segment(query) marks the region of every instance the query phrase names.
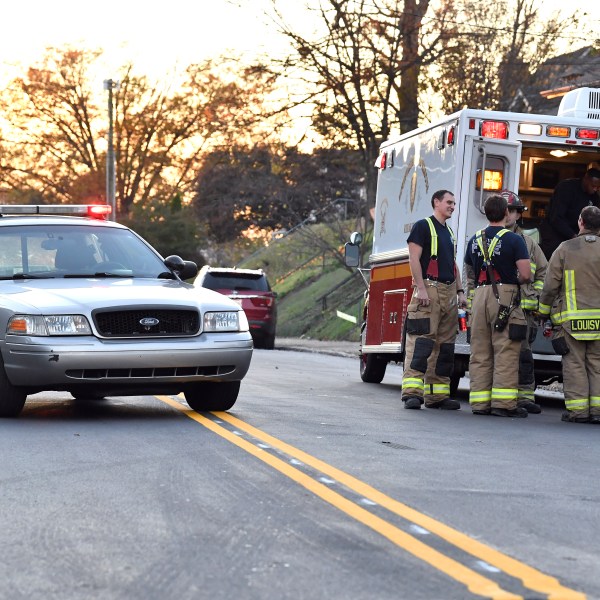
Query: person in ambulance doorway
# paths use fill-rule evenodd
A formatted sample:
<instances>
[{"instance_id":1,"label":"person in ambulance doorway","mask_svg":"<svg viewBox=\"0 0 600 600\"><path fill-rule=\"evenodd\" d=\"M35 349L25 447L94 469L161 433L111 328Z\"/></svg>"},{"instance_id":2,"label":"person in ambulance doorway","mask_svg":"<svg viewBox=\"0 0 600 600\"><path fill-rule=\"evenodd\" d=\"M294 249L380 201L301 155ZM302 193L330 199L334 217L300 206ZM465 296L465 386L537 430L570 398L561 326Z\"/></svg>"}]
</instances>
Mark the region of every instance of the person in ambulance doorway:
<instances>
[{"instance_id":1,"label":"person in ambulance doorway","mask_svg":"<svg viewBox=\"0 0 600 600\"><path fill-rule=\"evenodd\" d=\"M466 307L466 300L455 258L456 245L454 233L447 223L455 209L455 197L449 190L439 190L434 193L431 200L433 215L414 224L408 238L409 261L413 282L413 294L407 310L405 356L402 384L402 400L406 409L420 409L422 404L431 409L455 410L460 408L460 402L450 398L450 380L454 365L454 350L458 320L458 305Z\"/></svg>"},{"instance_id":2,"label":"person in ambulance doorway","mask_svg":"<svg viewBox=\"0 0 600 600\"><path fill-rule=\"evenodd\" d=\"M586 206L600 206L600 168L593 167L588 169L582 178L567 179L558 183L549 202L546 217L540 225L541 247L547 258L550 258L554 250L564 241L578 236L578 220L581 210Z\"/></svg>"},{"instance_id":3,"label":"person in ambulance doorway","mask_svg":"<svg viewBox=\"0 0 600 600\"><path fill-rule=\"evenodd\" d=\"M599 207L584 207L578 220L579 233L576 238L563 242L552 255L540 298L539 311L542 317L550 316L554 325L559 328L554 334L552 343L556 352L562 355L563 387L566 410L562 417L562 421L600 424L600 211Z\"/></svg>"},{"instance_id":4,"label":"person in ambulance doorway","mask_svg":"<svg viewBox=\"0 0 600 600\"><path fill-rule=\"evenodd\" d=\"M497 194L486 198L484 210L490 226L477 232L468 242L465 257L465 266L467 278L471 279L474 290L471 312L471 351L469 368L470 380L469 402L473 413L477 415L492 415L502 417L528 417L527 409L517 406L519 373L515 367L519 362L521 346L527 335L527 324L520 302L520 285L531 282L531 270L529 254L524 239L506 228L508 213L507 198Z\"/></svg>"},{"instance_id":5,"label":"person in ambulance doorway","mask_svg":"<svg viewBox=\"0 0 600 600\"><path fill-rule=\"evenodd\" d=\"M535 401L535 379L533 355L531 345L535 339L537 332L537 326L536 315L538 310L539 298L544 282L548 262L541 248L533 238L525 234L518 223L523 213L527 208L517 194L509 190L504 190L499 194L507 200L508 212L505 227L522 237L525 242L529 255L533 282L520 285L520 304L526 319L527 329L527 335L521 343L521 348L519 358L519 380L517 405L526 409L529 414L537 414L541 412L541 407Z\"/></svg>"}]
</instances>

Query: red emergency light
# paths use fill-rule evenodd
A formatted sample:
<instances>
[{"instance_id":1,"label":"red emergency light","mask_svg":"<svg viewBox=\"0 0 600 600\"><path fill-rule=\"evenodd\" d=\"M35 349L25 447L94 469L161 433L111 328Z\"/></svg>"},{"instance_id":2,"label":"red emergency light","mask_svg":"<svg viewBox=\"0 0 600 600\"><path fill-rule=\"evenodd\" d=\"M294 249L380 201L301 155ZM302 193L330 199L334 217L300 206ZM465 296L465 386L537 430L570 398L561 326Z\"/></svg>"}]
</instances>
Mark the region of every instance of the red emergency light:
<instances>
[{"instance_id":1,"label":"red emergency light","mask_svg":"<svg viewBox=\"0 0 600 600\"><path fill-rule=\"evenodd\" d=\"M500 121L483 121L481 124L481 136L486 138L501 139L508 139L508 123Z\"/></svg>"},{"instance_id":2,"label":"red emergency light","mask_svg":"<svg viewBox=\"0 0 600 600\"><path fill-rule=\"evenodd\" d=\"M450 146L454 144L455 138L455 126L451 126L448 131L447 138L447 145Z\"/></svg>"},{"instance_id":3,"label":"red emergency light","mask_svg":"<svg viewBox=\"0 0 600 600\"><path fill-rule=\"evenodd\" d=\"M596 129L588 129L578 128L576 130L575 137L580 139L593 140L598 140L600 136L600 131Z\"/></svg>"},{"instance_id":4,"label":"red emergency light","mask_svg":"<svg viewBox=\"0 0 600 600\"><path fill-rule=\"evenodd\" d=\"M87 216L91 218L100 219L107 219L112 211L112 206L105 204L100 204L96 205L89 205L87 208Z\"/></svg>"}]
</instances>

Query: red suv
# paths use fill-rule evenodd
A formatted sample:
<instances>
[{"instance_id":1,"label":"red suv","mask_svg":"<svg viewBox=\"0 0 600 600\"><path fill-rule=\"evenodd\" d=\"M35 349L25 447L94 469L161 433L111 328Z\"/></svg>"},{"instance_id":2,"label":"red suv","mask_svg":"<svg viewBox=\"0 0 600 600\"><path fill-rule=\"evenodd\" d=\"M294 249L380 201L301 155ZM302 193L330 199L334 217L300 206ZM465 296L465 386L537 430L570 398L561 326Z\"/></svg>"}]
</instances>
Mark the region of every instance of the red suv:
<instances>
[{"instance_id":1,"label":"red suv","mask_svg":"<svg viewBox=\"0 0 600 600\"><path fill-rule=\"evenodd\" d=\"M225 295L237 302L244 309L250 325L250 331L256 348L274 349L277 317L276 293L271 290L267 277L262 269L255 270L204 266L200 271L194 283L199 286L213 290Z\"/></svg>"}]
</instances>

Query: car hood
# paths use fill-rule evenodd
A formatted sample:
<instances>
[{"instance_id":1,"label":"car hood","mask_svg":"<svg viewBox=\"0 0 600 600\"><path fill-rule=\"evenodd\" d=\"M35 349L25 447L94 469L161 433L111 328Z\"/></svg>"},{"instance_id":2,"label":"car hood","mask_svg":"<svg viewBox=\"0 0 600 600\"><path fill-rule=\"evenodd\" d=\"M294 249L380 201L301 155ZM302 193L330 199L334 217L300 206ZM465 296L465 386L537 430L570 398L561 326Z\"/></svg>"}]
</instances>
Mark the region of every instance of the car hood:
<instances>
[{"instance_id":1,"label":"car hood","mask_svg":"<svg viewBox=\"0 0 600 600\"><path fill-rule=\"evenodd\" d=\"M0 293L4 307L19 313L38 313L89 314L92 310L116 307L126 308L130 306L199 307L202 311L230 309L239 310L239 305L223 295L179 281L136 278L119 279L103 278L89 278L61 279L41 279L26 281L5 281L0 284Z\"/></svg>"}]
</instances>

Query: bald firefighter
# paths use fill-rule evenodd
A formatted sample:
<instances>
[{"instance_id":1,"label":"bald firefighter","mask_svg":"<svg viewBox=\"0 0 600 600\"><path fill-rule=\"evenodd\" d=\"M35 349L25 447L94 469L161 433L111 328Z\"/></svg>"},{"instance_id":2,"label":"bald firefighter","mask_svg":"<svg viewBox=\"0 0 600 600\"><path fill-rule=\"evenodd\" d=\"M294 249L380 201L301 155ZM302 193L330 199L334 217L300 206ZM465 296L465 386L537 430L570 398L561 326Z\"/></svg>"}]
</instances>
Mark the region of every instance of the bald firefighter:
<instances>
[{"instance_id":1,"label":"bald firefighter","mask_svg":"<svg viewBox=\"0 0 600 600\"><path fill-rule=\"evenodd\" d=\"M505 190L500 193L507 200L508 208L508 214L506 222L506 228L522 237L526 244L530 259L532 282L520 285L521 304L527 323L527 337L522 341L519 359L519 382L517 404L527 410L531 414L537 414L541 412L541 407L535 401L535 379L533 355L531 345L535 339L538 327L535 316L538 310L539 302L539 296L542 290L548 262L541 248L533 238L523 232L522 228L517 223L527 209L517 194L509 190Z\"/></svg>"},{"instance_id":2,"label":"bald firefighter","mask_svg":"<svg viewBox=\"0 0 600 600\"><path fill-rule=\"evenodd\" d=\"M527 337L527 324L521 305L520 284L531 282L531 268L528 250L522 237L507 229L508 205L506 198L498 194L486 198L484 209L489 225L475 234L468 243L465 258L466 273L475 283L471 309L471 352L469 368L470 382L469 402L473 413L477 415L490 415L502 417L528 417L527 409L517 406L519 378L518 365L522 341Z\"/></svg>"},{"instance_id":3,"label":"bald firefighter","mask_svg":"<svg viewBox=\"0 0 600 600\"><path fill-rule=\"evenodd\" d=\"M433 215L414 224L408 238L409 261L413 282L413 294L407 309L405 356L402 384L402 400L406 409L420 409L423 402L427 408L455 410L460 408L460 403L450 397L450 380L454 365L454 349L457 332L458 314L457 305L466 306L466 301L455 259L455 236L446 222L451 217L455 207L455 197L449 190L439 190L434 193L431 200Z\"/></svg>"},{"instance_id":4,"label":"bald firefighter","mask_svg":"<svg viewBox=\"0 0 600 600\"><path fill-rule=\"evenodd\" d=\"M550 316L554 325L559 328L559 333L552 340L556 353L562 354L563 386L566 410L561 419L568 422L600 424L600 208L589 206L582 209L578 221L579 232L577 236L560 244L551 257L543 289L540 298L539 311L542 316Z\"/></svg>"}]
</instances>

